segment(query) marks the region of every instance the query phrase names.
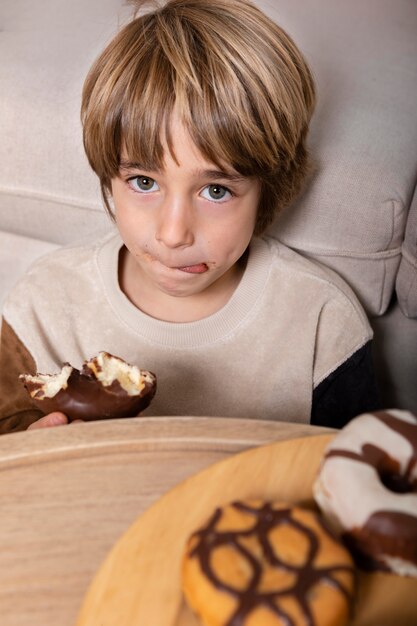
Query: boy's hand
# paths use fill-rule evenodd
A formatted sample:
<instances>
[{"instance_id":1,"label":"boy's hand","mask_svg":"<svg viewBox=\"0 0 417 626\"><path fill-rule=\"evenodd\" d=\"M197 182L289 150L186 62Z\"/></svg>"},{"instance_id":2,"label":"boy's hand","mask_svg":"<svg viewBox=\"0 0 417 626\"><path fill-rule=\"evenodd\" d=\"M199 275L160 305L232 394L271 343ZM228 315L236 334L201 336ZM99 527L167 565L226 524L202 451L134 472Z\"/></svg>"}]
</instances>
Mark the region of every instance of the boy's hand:
<instances>
[{"instance_id":1,"label":"boy's hand","mask_svg":"<svg viewBox=\"0 0 417 626\"><path fill-rule=\"evenodd\" d=\"M63 413L59 412L53 412L46 415L33 423L29 426L27 430L44 428L53 427L61 425L68 424L68 420L67 416Z\"/></svg>"}]
</instances>

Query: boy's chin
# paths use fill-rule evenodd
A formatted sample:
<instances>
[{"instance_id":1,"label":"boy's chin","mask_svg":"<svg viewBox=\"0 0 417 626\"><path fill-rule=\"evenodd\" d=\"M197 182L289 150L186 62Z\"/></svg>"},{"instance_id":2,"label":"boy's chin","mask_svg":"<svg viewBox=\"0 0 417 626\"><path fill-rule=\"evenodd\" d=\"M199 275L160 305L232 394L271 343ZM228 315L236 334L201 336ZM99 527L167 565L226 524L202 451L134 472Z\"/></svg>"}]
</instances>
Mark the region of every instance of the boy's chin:
<instances>
[{"instance_id":1,"label":"boy's chin","mask_svg":"<svg viewBox=\"0 0 417 626\"><path fill-rule=\"evenodd\" d=\"M185 298L192 298L200 295L210 288L211 284L190 285L183 285L176 283L169 282L171 283L164 283L159 285L159 289L164 295L172 297Z\"/></svg>"}]
</instances>

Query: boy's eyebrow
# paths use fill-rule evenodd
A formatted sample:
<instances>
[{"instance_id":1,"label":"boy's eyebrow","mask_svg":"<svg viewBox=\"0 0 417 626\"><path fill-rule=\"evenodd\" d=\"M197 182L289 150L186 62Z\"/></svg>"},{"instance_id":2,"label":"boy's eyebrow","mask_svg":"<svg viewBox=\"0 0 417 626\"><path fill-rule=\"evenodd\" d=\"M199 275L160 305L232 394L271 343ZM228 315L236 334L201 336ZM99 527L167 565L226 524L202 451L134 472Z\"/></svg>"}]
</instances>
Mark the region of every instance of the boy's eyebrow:
<instances>
[{"instance_id":1,"label":"boy's eyebrow","mask_svg":"<svg viewBox=\"0 0 417 626\"><path fill-rule=\"evenodd\" d=\"M196 170L195 174L204 178L208 178L212 180L224 179L233 182L237 182L245 180L247 178L240 174L236 172L230 172L222 170L210 169L205 170Z\"/></svg>"},{"instance_id":2,"label":"boy's eyebrow","mask_svg":"<svg viewBox=\"0 0 417 626\"><path fill-rule=\"evenodd\" d=\"M142 165L140 163L126 160L121 160L119 165L120 169L133 169L146 170L146 168Z\"/></svg>"},{"instance_id":3,"label":"boy's eyebrow","mask_svg":"<svg viewBox=\"0 0 417 626\"><path fill-rule=\"evenodd\" d=\"M237 182L245 180L247 177L235 172L213 169L196 169L193 173L198 177L211 179L212 180L221 180L219 179L227 180L233 182ZM127 170L132 169L148 171L146 170L148 169L141 164L133 161L121 160L120 163L120 169L124 169Z\"/></svg>"}]
</instances>

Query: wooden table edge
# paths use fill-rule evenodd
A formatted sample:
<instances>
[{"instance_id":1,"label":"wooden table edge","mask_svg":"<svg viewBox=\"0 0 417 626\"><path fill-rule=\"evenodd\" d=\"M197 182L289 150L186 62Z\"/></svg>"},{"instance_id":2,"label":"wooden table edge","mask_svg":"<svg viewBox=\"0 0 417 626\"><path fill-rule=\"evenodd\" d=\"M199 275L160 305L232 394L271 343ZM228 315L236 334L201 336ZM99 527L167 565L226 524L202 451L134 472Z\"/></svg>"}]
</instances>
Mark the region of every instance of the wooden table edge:
<instances>
[{"instance_id":1,"label":"wooden table edge","mask_svg":"<svg viewBox=\"0 0 417 626\"><path fill-rule=\"evenodd\" d=\"M12 465L31 464L48 461L55 458L105 455L122 450L126 452L165 450L215 450L229 452L238 452L244 449L287 439L334 433L333 429L302 424L254 419L228 417L160 416L162 417L140 417L72 424L65 426L7 434L0 437L0 470L8 468Z\"/></svg>"}]
</instances>

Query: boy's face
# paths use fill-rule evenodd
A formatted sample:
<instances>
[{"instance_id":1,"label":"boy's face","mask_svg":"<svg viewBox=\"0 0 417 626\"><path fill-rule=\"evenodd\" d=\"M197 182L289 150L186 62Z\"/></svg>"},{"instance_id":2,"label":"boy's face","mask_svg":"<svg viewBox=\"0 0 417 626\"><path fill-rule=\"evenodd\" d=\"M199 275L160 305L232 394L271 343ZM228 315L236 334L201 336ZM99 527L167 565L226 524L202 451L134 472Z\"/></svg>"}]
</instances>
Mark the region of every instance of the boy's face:
<instances>
[{"instance_id":1,"label":"boy's face","mask_svg":"<svg viewBox=\"0 0 417 626\"><path fill-rule=\"evenodd\" d=\"M151 315L169 321L192 321L213 313L224 305L233 293L242 275L243 267L238 262L244 253L253 234L260 194L259 181L241 177L229 167L220 172L216 166L206 160L197 149L183 125L174 118L172 124L173 150L176 161L166 146L164 168L159 171L147 171L136 163L130 163L128 155L122 155L120 175L112 180L112 189L117 225L127 250L120 272L122 289L139 308Z\"/></svg>"}]
</instances>

